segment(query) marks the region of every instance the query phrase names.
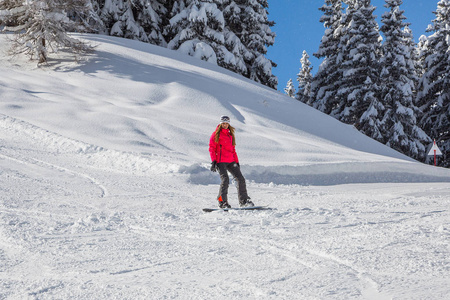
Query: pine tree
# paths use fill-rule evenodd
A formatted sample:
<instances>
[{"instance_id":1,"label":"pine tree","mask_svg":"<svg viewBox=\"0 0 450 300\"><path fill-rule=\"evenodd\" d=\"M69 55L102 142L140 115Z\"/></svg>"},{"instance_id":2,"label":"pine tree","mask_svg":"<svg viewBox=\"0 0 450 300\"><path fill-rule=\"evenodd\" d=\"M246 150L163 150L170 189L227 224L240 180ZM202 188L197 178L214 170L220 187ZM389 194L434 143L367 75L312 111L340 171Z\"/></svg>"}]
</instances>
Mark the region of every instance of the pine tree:
<instances>
[{"instance_id":1,"label":"pine tree","mask_svg":"<svg viewBox=\"0 0 450 300\"><path fill-rule=\"evenodd\" d=\"M450 167L450 54L448 50L450 46L450 41L448 37L450 36L450 0L440 0L438 4L436 12L434 12L436 19L432 21L433 24L426 30L433 33L427 39L427 51L423 60L424 62L425 72L419 83L418 105L423 112L423 116L420 122L421 126L424 130L431 138L435 138L438 145L443 153L443 166Z\"/></svg>"},{"instance_id":2,"label":"pine tree","mask_svg":"<svg viewBox=\"0 0 450 300\"><path fill-rule=\"evenodd\" d=\"M249 72L246 64L245 57L252 57L252 53L246 48L241 39L243 32L243 26L241 19L245 11L245 7L241 4L236 3L236 1L232 0L224 0L221 6L221 11L222 9L225 21L224 35L225 37L225 45L229 52L233 54L235 61L235 63L233 67L233 71L244 76L248 76Z\"/></svg>"},{"instance_id":3,"label":"pine tree","mask_svg":"<svg viewBox=\"0 0 450 300\"><path fill-rule=\"evenodd\" d=\"M404 11L399 8L403 1L401 0L386 0L385 7L390 10L382 15L382 22L384 25L380 28L385 37L385 41L382 47L383 51L383 58L381 59L382 71L381 75L382 87L381 98L385 108L382 127L382 135L379 140L392 148L397 150L411 157L422 160L425 158L425 145L432 140L416 125L416 116L418 113L418 109L414 104L414 94L417 80L414 57L414 44L411 32L405 29L410 24L403 21L407 18L403 15Z\"/></svg>"},{"instance_id":4,"label":"pine tree","mask_svg":"<svg viewBox=\"0 0 450 300\"><path fill-rule=\"evenodd\" d=\"M267 12L268 6L267 0L224 0L223 10L225 18L226 28L225 32L227 49L236 56L236 66L241 70L246 69L245 73L240 73L255 81L275 89L278 83L277 77L272 74L272 68L277 66L275 63L265 57L267 53L267 47L274 44L275 34L271 29L275 23L268 20ZM243 61L245 65L245 69L241 64Z\"/></svg>"},{"instance_id":5,"label":"pine tree","mask_svg":"<svg viewBox=\"0 0 450 300\"><path fill-rule=\"evenodd\" d=\"M103 24L103 28L102 33L110 35L139 40L164 47L168 46L164 37L164 28L168 23L169 13L174 5L172 0L92 0L95 10L100 17Z\"/></svg>"},{"instance_id":6,"label":"pine tree","mask_svg":"<svg viewBox=\"0 0 450 300\"><path fill-rule=\"evenodd\" d=\"M157 44L163 43L162 34L160 26L161 21L158 15L154 11L152 5L153 1L137 0L133 1L127 0L106 0L100 5L101 9L100 16L105 26L105 31L109 35L133 39L145 42L150 42L149 35L154 43Z\"/></svg>"},{"instance_id":7,"label":"pine tree","mask_svg":"<svg viewBox=\"0 0 450 300\"><path fill-rule=\"evenodd\" d=\"M163 17L162 21L163 27L163 35L167 43L174 39L175 35L178 33L175 27L171 25L171 24L170 20L175 16L179 14L182 10L184 10L186 5L185 0L166 0L164 6L166 13Z\"/></svg>"},{"instance_id":8,"label":"pine tree","mask_svg":"<svg viewBox=\"0 0 450 300\"><path fill-rule=\"evenodd\" d=\"M418 109L416 116L418 126L423 130L421 122L424 115L424 111L419 105L419 93L424 82L423 83L422 79L426 71L425 64L426 57L430 54L430 50L432 50L428 48L428 38L424 35L419 36L419 42L417 43L416 48L414 53L415 57L416 68L416 73L418 77L415 94L414 104Z\"/></svg>"},{"instance_id":9,"label":"pine tree","mask_svg":"<svg viewBox=\"0 0 450 300\"><path fill-rule=\"evenodd\" d=\"M23 1L21 0L2 0L4 1L0 1L0 25L2 25L6 26L6 30L8 30L8 28L14 28L14 27L19 25L19 22L20 23L18 19L23 15L16 10L23 10Z\"/></svg>"},{"instance_id":10,"label":"pine tree","mask_svg":"<svg viewBox=\"0 0 450 300\"><path fill-rule=\"evenodd\" d=\"M288 83L287 81L287 85L285 89L284 90L285 94L292 98L295 98L295 90L292 79L289 79Z\"/></svg>"},{"instance_id":11,"label":"pine tree","mask_svg":"<svg viewBox=\"0 0 450 300\"><path fill-rule=\"evenodd\" d=\"M180 0L179 5L174 6L174 15L170 21L170 31L173 37L168 43L168 48L180 51L187 54L221 66L225 66L233 63L228 60L232 58L225 46L224 29L224 20L223 15L213 0L187 0L184 2Z\"/></svg>"},{"instance_id":12,"label":"pine tree","mask_svg":"<svg viewBox=\"0 0 450 300\"><path fill-rule=\"evenodd\" d=\"M312 69L311 63L309 60L309 56L306 51L303 51L302 57L300 61L302 65L300 71L297 76L298 86L298 91L296 95L296 99L300 101L309 105L312 105L311 91L312 73L311 75Z\"/></svg>"},{"instance_id":13,"label":"pine tree","mask_svg":"<svg viewBox=\"0 0 450 300\"><path fill-rule=\"evenodd\" d=\"M111 31L114 25L118 22L121 15L122 0L96 0L97 4L99 2L98 6L100 10L98 13L104 25L104 33L109 35L113 35ZM113 33L117 34L116 32Z\"/></svg>"},{"instance_id":14,"label":"pine tree","mask_svg":"<svg viewBox=\"0 0 450 300\"><path fill-rule=\"evenodd\" d=\"M167 14L167 10L165 6L161 1L157 0L142 0L138 1L135 1L136 13L136 19L142 28L146 35L146 39L149 43L160 46L166 47L167 45L166 41L163 35L164 29L165 18Z\"/></svg>"},{"instance_id":15,"label":"pine tree","mask_svg":"<svg viewBox=\"0 0 450 300\"><path fill-rule=\"evenodd\" d=\"M343 45L341 56L342 56L340 63L343 74L342 81L336 82L338 89L337 96L342 102L335 107L331 114L344 123L355 125L358 129L370 137L379 138L379 125L381 117L378 112L384 108L379 101L379 62L381 51L381 37L373 13L375 9L370 0L355 0L348 3L345 22L346 26L344 33L340 40Z\"/></svg>"},{"instance_id":16,"label":"pine tree","mask_svg":"<svg viewBox=\"0 0 450 300\"><path fill-rule=\"evenodd\" d=\"M32 58L36 57L39 63L47 62L49 49L54 52L61 48L69 49L75 53L82 53L91 50L92 47L81 41L69 36L66 30L74 30L83 31L85 28L82 24L68 18L68 12L77 12L80 14L90 15L89 9L92 9L87 0L70 1L56 0L37 0L33 1L3 1L0 5L0 15L3 23L11 25L4 29L16 33L12 49L13 53L25 53Z\"/></svg>"},{"instance_id":17,"label":"pine tree","mask_svg":"<svg viewBox=\"0 0 450 300\"><path fill-rule=\"evenodd\" d=\"M133 9L134 3L126 0L121 3L121 8L119 20L114 24L111 30L111 35L116 36L143 41L146 42L147 38L145 33L142 27L137 23L135 18Z\"/></svg>"},{"instance_id":18,"label":"pine tree","mask_svg":"<svg viewBox=\"0 0 450 300\"><path fill-rule=\"evenodd\" d=\"M338 104L336 95L337 87L336 83L341 80L342 76L340 69L340 65L341 45L340 41L343 32L341 23L343 14L342 0L325 0L325 4L320 9L324 14L319 21L323 23L325 28L325 32L320 44L318 52L313 55L318 58L324 58L319 67L318 71L312 79L311 90L312 105L317 109L327 114L331 114Z\"/></svg>"},{"instance_id":19,"label":"pine tree","mask_svg":"<svg viewBox=\"0 0 450 300\"><path fill-rule=\"evenodd\" d=\"M419 38L419 42L416 46L415 52L416 60L416 72L419 79L422 78L425 73L425 60L426 58L429 54L430 50L428 47L428 40L426 36L422 34Z\"/></svg>"},{"instance_id":20,"label":"pine tree","mask_svg":"<svg viewBox=\"0 0 450 300\"><path fill-rule=\"evenodd\" d=\"M76 1L72 2L78 5L74 7L66 6L67 16L76 24L81 23L82 27L78 26L75 31L87 32L92 33L97 33L102 32L104 25L100 18L98 13L99 11L98 3L94 0L84 0L80 2Z\"/></svg>"}]
</instances>

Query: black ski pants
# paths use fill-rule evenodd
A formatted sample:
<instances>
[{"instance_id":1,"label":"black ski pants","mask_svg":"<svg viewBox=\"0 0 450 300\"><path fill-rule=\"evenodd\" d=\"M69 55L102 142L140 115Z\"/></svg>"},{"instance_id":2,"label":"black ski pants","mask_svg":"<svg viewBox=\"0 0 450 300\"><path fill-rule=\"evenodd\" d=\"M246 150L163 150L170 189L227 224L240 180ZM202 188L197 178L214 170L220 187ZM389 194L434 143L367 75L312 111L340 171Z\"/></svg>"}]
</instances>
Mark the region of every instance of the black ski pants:
<instances>
[{"instance_id":1,"label":"black ski pants","mask_svg":"<svg viewBox=\"0 0 450 300\"><path fill-rule=\"evenodd\" d=\"M228 195L229 179L228 172L230 172L236 181L237 183L238 198L240 203L245 203L247 199L249 199L247 192L245 179L244 178L237 163L233 162L234 163L219 163L217 164L219 175L220 173L221 183L218 198L222 197L222 201L228 201L227 196Z\"/></svg>"}]
</instances>

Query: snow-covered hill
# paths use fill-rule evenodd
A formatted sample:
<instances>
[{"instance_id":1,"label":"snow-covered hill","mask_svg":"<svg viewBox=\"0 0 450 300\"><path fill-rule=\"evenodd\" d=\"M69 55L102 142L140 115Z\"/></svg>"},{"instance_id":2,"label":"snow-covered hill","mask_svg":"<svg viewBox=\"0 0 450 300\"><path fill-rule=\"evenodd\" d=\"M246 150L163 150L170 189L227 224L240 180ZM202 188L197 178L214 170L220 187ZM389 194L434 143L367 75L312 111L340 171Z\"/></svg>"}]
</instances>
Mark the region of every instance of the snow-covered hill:
<instances>
[{"instance_id":1,"label":"snow-covered hill","mask_svg":"<svg viewBox=\"0 0 450 300\"><path fill-rule=\"evenodd\" d=\"M22 57L11 58L2 53L0 63L0 299L46 298L113 299L407 299L442 298L449 293L449 236L450 170L420 164L364 136L356 130L286 96L208 63L165 49L133 41L96 35L84 37L97 46L95 53L75 64L69 54L62 52L45 67L37 67ZM219 177L209 171L208 138L223 114L230 116L237 131L237 149L250 194L255 203L273 206L277 211L202 214L201 207L215 206ZM0 50L5 54L7 43L4 33L0 38ZM230 204L237 205L235 189L230 187Z\"/></svg>"}]
</instances>

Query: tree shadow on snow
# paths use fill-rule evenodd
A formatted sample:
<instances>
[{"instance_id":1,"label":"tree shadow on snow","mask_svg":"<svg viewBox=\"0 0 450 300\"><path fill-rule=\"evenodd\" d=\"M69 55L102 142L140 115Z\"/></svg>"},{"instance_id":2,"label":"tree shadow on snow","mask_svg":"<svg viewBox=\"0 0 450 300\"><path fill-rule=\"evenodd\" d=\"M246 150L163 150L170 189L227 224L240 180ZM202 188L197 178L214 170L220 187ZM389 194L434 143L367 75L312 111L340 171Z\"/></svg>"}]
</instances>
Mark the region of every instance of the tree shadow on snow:
<instances>
[{"instance_id":1,"label":"tree shadow on snow","mask_svg":"<svg viewBox=\"0 0 450 300\"><path fill-rule=\"evenodd\" d=\"M218 78L212 78L194 70L203 67L198 64L205 64L209 67L209 63L184 55L179 61L183 64L195 63L192 70L183 70L162 65L142 63L138 60L131 57L127 57L104 51L97 50L93 53L87 55L84 59L80 59L77 64L70 64L70 58L53 59L49 64L56 72L67 72L80 71L87 76L92 76L101 72L106 72L115 75L120 78L126 78L130 80L147 84L158 85L169 85L175 83L191 88L199 90L209 98L215 98L239 121L245 123L245 118L233 105L231 100L237 100L232 96L239 94L237 85L229 86L228 80L226 83ZM230 72L217 66L212 65L213 68L220 68L220 72ZM151 55L158 56L158 54L149 53L142 51L144 55ZM172 57L167 58L161 54L162 59L177 60ZM225 93L218 93L219 90L228 91ZM180 52L173 56L183 56ZM207 71L214 72L208 68ZM247 80L243 76L242 80ZM232 76L238 76L233 73ZM127 42L122 45L126 46Z\"/></svg>"}]
</instances>

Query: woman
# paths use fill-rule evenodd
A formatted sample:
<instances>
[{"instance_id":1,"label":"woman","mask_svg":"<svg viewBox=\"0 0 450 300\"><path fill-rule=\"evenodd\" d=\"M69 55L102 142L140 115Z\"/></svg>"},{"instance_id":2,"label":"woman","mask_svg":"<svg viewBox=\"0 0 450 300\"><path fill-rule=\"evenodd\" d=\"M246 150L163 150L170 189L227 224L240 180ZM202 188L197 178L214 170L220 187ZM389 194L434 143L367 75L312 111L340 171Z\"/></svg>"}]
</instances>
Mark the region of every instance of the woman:
<instances>
[{"instance_id":1,"label":"woman","mask_svg":"<svg viewBox=\"0 0 450 300\"><path fill-rule=\"evenodd\" d=\"M215 172L218 170L221 180L218 199L220 208L230 208L227 197L229 182L228 171L232 174L237 183L239 201L240 207L245 207L254 206L247 193L245 180L241 172L238 157L235 150L235 129L230 124L230 118L227 116L222 116L219 124L211 136L209 146L209 150L212 162L211 167L211 171Z\"/></svg>"}]
</instances>

